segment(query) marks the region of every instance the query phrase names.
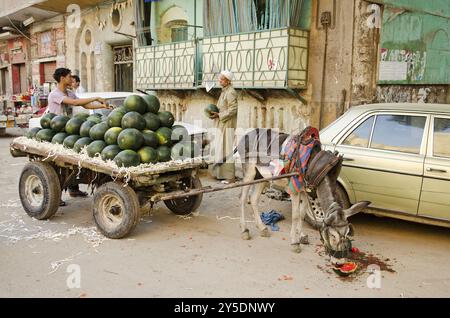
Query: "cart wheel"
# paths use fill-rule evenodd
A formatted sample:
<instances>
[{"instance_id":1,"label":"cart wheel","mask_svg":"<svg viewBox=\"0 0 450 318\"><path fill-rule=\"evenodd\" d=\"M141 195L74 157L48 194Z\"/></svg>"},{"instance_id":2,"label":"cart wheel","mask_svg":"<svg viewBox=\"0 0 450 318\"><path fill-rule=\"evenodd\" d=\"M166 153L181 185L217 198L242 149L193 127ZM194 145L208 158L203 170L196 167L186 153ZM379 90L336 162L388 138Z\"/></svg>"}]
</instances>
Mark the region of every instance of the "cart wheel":
<instances>
[{"instance_id":1,"label":"cart wheel","mask_svg":"<svg viewBox=\"0 0 450 318\"><path fill-rule=\"evenodd\" d=\"M139 211L140 207L138 198L135 192L130 186L126 186L122 183L118 182L108 182L99 187L94 195L93 214L96 225L102 234L109 238L116 239L124 237L132 231L136 226L139 220Z\"/></svg>"},{"instance_id":2,"label":"cart wheel","mask_svg":"<svg viewBox=\"0 0 450 318\"><path fill-rule=\"evenodd\" d=\"M30 162L23 168L19 181L19 194L23 208L29 216L33 217L40 220L50 218L57 212L61 198L61 188L58 176L52 166L43 162Z\"/></svg>"},{"instance_id":3,"label":"cart wheel","mask_svg":"<svg viewBox=\"0 0 450 318\"><path fill-rule=\"evenodd\" d=\"M203 194L199 194L199 195L164 201L165 205L174 213L178 215L187 215L195 211L200 205L202 200ZM182 181L181 188L185 189L189 188L192 180L192 188L195 189L203 187L200 180L197 176L195 177L187 178L180 180Z\"/></svg>"}]
</instances>

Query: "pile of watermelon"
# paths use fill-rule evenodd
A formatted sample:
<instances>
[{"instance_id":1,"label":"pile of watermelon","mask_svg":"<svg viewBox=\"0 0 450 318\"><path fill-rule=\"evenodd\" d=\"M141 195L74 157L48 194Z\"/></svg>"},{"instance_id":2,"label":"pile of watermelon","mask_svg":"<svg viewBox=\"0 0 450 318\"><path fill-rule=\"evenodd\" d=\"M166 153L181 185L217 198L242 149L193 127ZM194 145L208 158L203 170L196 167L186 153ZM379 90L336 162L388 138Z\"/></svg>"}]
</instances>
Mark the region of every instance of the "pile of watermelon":
<instances>
[{"instance_id":1,"label":"pile of watermelon","mask_svg":"<svg viewBox=\"0 0 450 318\"><path fill-rule=\"evenodd\" d=\"M87 154L91 157L100 155L103 160L112 160L120 167L128 167L137 166L142 163L149 163L166 162L172 160L181 160L199 155L200 150L196 143L192 141L186 129L180 125L173 125L175 120L173 114L167 111L160 111L160 103L157 97L153 95L130 95L125 100L123 106L116 108L103 120L99 114L90 115L85 113L80 113L71 118L50 113L44 115L40 122L42 128L34 128L28 131L26 137L34 139L59 144L78 152L86 147Z\"/></svg>"}]
</instances>

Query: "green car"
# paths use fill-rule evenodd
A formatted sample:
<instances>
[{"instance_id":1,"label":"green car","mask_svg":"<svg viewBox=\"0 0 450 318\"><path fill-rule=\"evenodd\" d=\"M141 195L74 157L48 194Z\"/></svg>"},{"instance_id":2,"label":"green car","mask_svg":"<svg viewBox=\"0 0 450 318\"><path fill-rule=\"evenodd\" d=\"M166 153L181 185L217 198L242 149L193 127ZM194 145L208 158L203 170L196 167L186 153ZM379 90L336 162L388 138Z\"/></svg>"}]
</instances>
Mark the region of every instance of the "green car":
<instances>
[{"instance_id":1,"label":"green car","mask_svg":"<svg viewBox=\"0 0 450 318\"><path fill-rule=\"evenodd\" d=\"M346 205L359 201L367 200L371 202L370 208L366 212L382 216L388 216L417 222L450 227L450 105L436 104L413 104L399 103L397 104L373 104L351 107L346 113L320 132L320 139L325 149L339 152L344 158L343 166L338 182L337 197ZM322 212L315 202L311 212L320 217Z\"/></svg>"}]
</instances>

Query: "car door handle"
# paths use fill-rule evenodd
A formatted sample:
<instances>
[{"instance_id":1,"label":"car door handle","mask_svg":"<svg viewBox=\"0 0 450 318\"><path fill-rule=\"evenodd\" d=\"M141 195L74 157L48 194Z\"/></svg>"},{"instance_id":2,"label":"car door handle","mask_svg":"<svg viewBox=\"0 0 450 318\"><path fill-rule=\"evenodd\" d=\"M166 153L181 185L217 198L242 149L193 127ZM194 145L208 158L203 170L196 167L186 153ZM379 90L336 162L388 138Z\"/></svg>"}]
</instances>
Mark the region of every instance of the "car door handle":
<instances>
[{"instance_id":1,"label":"car door handle","mask_svg":"<svg viewBox=\"0 0 450 318\"><path fill-rule=\"evenodd\" d=\"M435 172L446 173L447 171L448 170L439 169L428 167L426 169L427 172Z\"/></svg>"},{"instance_id":2,"label":"car door handle","mask_svg":"<svg viewBox=\"0 0 450 318\"><path fill-rule=\"evenodd\" d=\"M343 157L343 161L353 161L356 159L345 157Z\"/></svg>"}]
</instances>

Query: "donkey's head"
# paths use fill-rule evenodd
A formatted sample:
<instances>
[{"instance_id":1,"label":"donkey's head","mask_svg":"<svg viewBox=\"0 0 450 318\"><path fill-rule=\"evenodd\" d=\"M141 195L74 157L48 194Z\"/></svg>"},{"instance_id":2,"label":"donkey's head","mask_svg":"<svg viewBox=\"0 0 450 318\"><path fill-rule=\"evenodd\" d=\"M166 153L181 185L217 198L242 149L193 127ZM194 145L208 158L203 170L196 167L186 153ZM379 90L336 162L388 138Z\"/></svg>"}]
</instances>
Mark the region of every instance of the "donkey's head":
<instances>
[{"instance_id":1,"label":"donkey's head","mask_svg":"<svg viewBox=\"0 0 450 318\"><path fill-rule=\"evenodd\" d=\"M347 209L343 209L337 202L333 202L329 207L326 213L327 217L324 219L320 229L320 235L327 252L331 257L332 263L339 264L344 262L351 248L351 243L350 239L354 234L354 229L351 223L348 222L348 218L353 215L358 213L367 207L371 203L367 201L361 201Z\"/></svg>"}]
</instances>

